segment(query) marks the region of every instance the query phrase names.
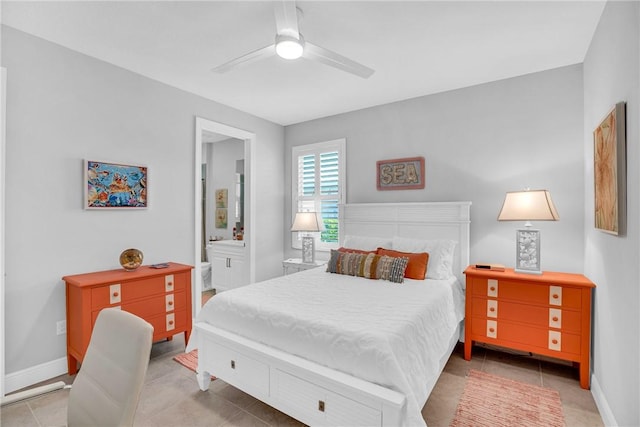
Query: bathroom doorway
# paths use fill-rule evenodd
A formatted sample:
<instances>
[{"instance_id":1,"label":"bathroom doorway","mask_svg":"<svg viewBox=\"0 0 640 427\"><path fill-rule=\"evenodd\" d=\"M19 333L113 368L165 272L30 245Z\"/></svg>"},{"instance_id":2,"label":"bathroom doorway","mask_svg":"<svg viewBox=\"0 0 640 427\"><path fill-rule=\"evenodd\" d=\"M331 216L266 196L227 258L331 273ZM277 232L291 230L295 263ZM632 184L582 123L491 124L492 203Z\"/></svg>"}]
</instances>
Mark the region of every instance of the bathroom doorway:
<instances>
[{"instance_id":1,"label":"bathroom doorway","mask_svg":"<svg viewBox=\"0 0 640 427\"><path fill-rule=\"evenodd\" d=\"M215 157L215 150L212 145L219 143L222 150L223 144L243 144L244 159L243 178L242 223L244 227L244 237L246 248L246 263L250 281L254 281L255 275L253 259L255 251L252 229L255 208L253 187L252 183L254 178L253 169L252 155L256 134L196 116L195 157L195 177L194 184L195 194L194 261L193 312L195 316L199 313L203 298L203 278L201 262L207 257L203 253L207 240L219 234L218 237L231 238L232 234L229 230L234 226L218 229L218 233L214 232L213 221L211 212L203 212L203 200L211 199L215 188L207 188L203 178L205 174L203 166L207 158L211 159L211 151ZM237 223L236 211L235 186L227 195L229 208L233 213L230 224ZM213 206L208 200L206 206Z\"/></svg>"}]
</instances>

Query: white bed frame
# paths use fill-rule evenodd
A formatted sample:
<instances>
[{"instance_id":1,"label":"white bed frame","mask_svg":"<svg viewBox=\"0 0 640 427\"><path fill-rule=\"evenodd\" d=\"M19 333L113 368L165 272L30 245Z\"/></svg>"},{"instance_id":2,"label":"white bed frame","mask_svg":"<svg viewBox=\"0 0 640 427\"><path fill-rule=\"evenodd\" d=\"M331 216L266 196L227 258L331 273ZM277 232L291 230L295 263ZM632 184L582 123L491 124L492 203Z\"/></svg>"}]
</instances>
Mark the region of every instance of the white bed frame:
<instances>
[{"instance_id":1,"label":"white bed frame","mask_svg":"<svg viewBox=\"0 0 640 427\"><path fill-rule=\"evenodd\" d=\"M198 322L193 326L197 329L198 367L197 379L200 389L206 391L209 387L211 374L308 425L397 426L401 424L404 414L406 399L401 393L354 377L242 337L202 322ZM470 202L438 202L434 203L406 203L346 204L340 206L340 242L347 235L386 237L397 236L420 239L449 239L458 241L454 257L453 272L463 284L463 271L469 260ZM442 371L459 337L457 332L451 337L449 351L441 360L438 373ZM438 377L427 385L430 393Z\"/></svg>"}]
</instances>

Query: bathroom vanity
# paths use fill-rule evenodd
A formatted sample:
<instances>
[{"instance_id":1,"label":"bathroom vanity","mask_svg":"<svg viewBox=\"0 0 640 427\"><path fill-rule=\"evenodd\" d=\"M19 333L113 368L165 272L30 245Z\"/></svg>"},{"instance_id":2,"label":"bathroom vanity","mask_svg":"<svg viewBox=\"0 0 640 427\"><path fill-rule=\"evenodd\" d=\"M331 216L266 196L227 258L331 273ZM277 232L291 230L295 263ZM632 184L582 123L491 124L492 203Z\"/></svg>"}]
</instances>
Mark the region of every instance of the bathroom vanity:
<instances>
[{"instance_id":1,"label":"bathroom vanity","mask_svg":"<svg viewBox=\"0 0 640 427\"><path fill-rule=\"evenodd\" d=\"M209 252L212 272L212 287L218 291L224 291L249 284L248 273L248 266L245 261L245 242L241 240L222 240L210 242L211 248Z\"/></svg>"}]
</instances>

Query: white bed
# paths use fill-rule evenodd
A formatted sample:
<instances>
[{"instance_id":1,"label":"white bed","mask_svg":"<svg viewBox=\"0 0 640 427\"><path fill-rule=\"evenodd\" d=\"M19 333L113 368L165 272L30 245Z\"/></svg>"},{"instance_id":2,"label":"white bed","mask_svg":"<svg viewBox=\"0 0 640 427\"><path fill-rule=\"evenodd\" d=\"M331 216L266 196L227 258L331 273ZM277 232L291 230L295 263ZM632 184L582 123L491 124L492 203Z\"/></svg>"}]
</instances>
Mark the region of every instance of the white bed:
<instances>
[{"instance_id":1,"label":"white bed","mask_svg":"<svg viewBox=\"0 0 640 427\"><path fill-rule=\"evenodd\" d=\"M444 203L354 204L341 206L341 236L364 236L391 239L396 236L414 239L453 240L457 241L450 269L456 274L446 280L406 280L402 284L329 273L319 268L259 283L223 293L209 301L199 314L188 349L199 348L198 382L202 390L208 389L210 375L214 375L309 425L424 425L420 411L458 340L464 309L461 275L468 261L469 239L469 202Z\"/></svg>"}]
</instances>

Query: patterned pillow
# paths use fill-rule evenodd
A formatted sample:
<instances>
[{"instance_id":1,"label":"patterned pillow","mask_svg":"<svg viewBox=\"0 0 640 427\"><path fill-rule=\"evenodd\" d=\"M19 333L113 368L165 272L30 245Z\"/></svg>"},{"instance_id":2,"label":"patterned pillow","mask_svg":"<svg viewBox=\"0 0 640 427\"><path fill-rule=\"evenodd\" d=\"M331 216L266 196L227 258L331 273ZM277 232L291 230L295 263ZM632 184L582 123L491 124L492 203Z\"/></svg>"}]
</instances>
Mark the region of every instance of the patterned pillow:
<instances>
[{"instance_id":1,"label":"patterned pillow","mask_svg":"<svg viewBox=\"0 0 640 427\"><path fill-rule=\"evenodd\" d=\"M386 280L402 284L409 259L405 257L399 258L384 256L380 256L373 253L366 254L358 253L343 252L336 250L331 250L331 257L327 265L327 272L362 277L370 279L379 279Z\"/></svg>"},{"instance_id":2,"label":"patterned pillow","mask_svg":"<svg viewBox=\"0 0 640 427\"><path fill-rule=\"evenodd\" d=\"M375 255L380 258L377 267L377 274L380 279L398 283L403 283L406 269L410 258L404 257L392 257L385 255Z\"/></svg>"},{"instance_id":3,"label":"patterned pillow","mask_svg":"<svg viewBox=\"0 0 640 427\"><path fill-rule=\"evenodd\" d=\"M405 277L418 280L424 280L427 274L427 267L429 259L429 254L425 252L420 253L404 252L382 248L378 248L377 254L382 255L386 255L394 257L407 257L409 260L405 273Z\"/></svg>"},{"instance_id":4,"label":"patterned pillow","mask_svg":"<svg viewBox=\"0 0 640 427\"><path fill-rule=\"evenodd\" d=\"M367 254L371 253L376 254L377 252L377 250L369 251L351 248L341 247L338 250L338 251L343 252L358 253L363 254Z\"/></svg>"}]
</instances>

